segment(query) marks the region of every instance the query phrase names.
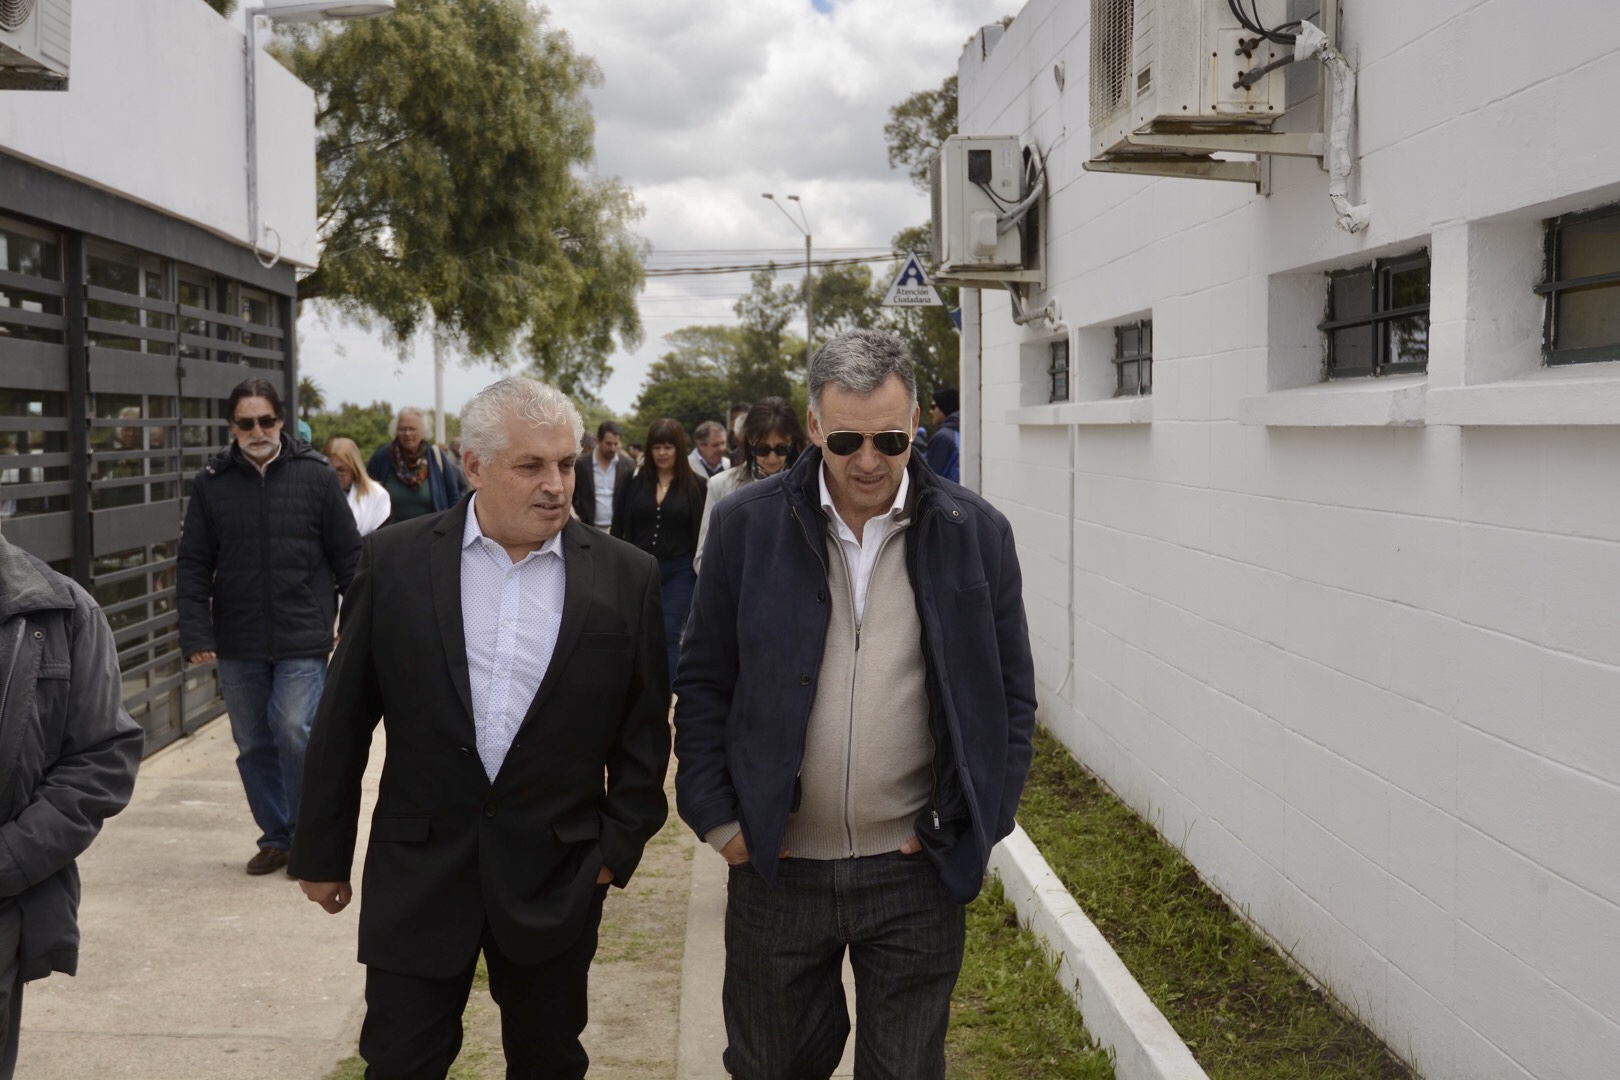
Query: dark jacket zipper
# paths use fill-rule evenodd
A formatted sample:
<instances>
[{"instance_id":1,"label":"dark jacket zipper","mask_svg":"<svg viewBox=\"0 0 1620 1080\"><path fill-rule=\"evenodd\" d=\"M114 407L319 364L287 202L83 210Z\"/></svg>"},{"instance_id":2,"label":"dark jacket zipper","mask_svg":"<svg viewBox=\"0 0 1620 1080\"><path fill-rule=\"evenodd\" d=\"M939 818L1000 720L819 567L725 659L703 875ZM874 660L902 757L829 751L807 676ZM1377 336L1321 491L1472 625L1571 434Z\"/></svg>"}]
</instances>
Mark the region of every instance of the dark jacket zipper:
<instances>
[{"instance_id":1,"label":"dark jacket zipper","mask_svg":"<svg viewBox=\"0 0 1620 1080\"><path fill-rule=\"evenodd\" d=\"M263 581L264 615L267 648L270 662L274 662L276 658L273 588L271 568L268 502L268 466L259 474L260 484L260 533L261 569Z\"/></svg>"}]
</instances>

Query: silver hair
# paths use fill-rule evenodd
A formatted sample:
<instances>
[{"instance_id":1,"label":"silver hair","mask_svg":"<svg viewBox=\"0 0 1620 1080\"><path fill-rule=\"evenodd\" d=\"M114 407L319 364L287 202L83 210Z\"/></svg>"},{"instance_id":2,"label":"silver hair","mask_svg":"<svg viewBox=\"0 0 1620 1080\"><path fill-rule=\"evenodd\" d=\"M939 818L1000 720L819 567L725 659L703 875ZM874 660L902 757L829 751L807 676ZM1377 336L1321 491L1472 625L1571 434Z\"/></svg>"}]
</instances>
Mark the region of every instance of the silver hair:
<instances>
[{"instance_id":1,"label":"silver hair","mask_svg":"<svg viewBox=\"0 0 1620 1080\"><path fill-rule=\"evenodd\" d=\"M568 427L577 450L585 427L581 415L568 397L550 385L523 376L511 376L487 386L463 406L460 416L463 453L474 453L482 462L489 462L507 444L507 422L511 419L520 419L533 427Z\"/></svg>"},{"instance_id":2,"label":"silver hair","mask_svg":"<svg viewBox=\"0 0 1620 1080\"><path fill-rule=\"evenodd\" d=\"M390 421L389 432L391 437L397 436L399 419L408 414L415 415L421 423L425 433L430 437L432 426L429 422L427 412L420 408L412 406L407 406L399 409Z\"/></svg>"},{"instance_id":3,"label":"silver hair","mask_svg":"<svg viewBox=\"0 0 1620 1080\"><path fill-rule=\"evenodd\" d=\"M842 390L864 395L873 392L891 376L898 376L904 385L912 407L916 404L916 380L914 366L908 347L896 334L871 329L856 329L837 336L825 343L816 353L810 363L808 374L809 404L819 419L823 388L829 383Z\"/></svg>"},{"instance_id":4,"label":"silver hair","mask_svg":"<svg viewBox=\"0 0 1620 1080\"><path fill-rule=\"evenodd\" d=\"M702 443L711 435L717 433L725 435L725 428L720 422L713 420L705 420L698 425L694 433L694 443Z\"/></svg>"}]
</instances>

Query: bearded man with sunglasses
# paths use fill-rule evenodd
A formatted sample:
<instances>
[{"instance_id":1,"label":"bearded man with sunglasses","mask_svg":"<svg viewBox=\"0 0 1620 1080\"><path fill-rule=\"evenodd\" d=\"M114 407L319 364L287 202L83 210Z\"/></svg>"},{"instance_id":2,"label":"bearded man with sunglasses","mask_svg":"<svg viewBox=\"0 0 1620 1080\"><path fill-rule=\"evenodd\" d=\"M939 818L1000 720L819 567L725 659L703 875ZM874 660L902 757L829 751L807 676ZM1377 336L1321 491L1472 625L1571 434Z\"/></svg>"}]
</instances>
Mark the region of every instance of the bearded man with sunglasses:
<instances>
[{"instance_id":1,"label":"bearded man with sunglasses","mask_svg":"<svg viewBox=\"0 0 1620 1080\"><path fill-rule=\"evenodd\" d=\"M850 1028L840 971L846 949L855 972L857 1077L944 1077L944 1038L964 941L964 907L979 892L992 846L1010 831L1030 762L1036 698L1018 561L1008 521L978 495L939 477L910 450L919 415L908 347L892 334L859 329L828 341L809 365L809 449L783 477L756 482L725 500L713 514L676 683L677 804L682 818L730 863L726 921L725 1066L737 1078L828 1077L837 1066Z\"/></svg>"},{"instance_id":2,"label":"bearded man with sunglasses","mask_svg":"<svg viewBox=\"0 0 1620 1080\"><path fill-rule=\"evenodd\" d=\"M325 457L285 432L282 402L273 383L250 377L234 389L226 403L233 442L209 460L194 482L178 552L178 605L182 652L192 664L218 663L221 690L239 753L237 762L250 810L261 833L256 854L246 864L247 874L264 875L286 866L296 825L306 745L324 684L338 594L348 588L360 559L361 540L342 487Z\"/></svg>"}]
</instances>

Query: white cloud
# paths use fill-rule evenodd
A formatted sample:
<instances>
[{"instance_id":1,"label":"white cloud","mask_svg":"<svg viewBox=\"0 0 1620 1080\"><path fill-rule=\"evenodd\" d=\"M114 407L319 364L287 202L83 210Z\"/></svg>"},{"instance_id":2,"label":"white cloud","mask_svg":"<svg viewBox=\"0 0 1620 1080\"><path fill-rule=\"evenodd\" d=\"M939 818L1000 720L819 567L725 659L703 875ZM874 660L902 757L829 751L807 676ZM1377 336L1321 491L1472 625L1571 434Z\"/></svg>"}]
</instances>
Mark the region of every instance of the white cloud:
<instances>
[{"instance_id":1,"label":"white cloud","mask_svg":"<svg viewBox=\"0 0 1620 1080\"><path fill-rule=\"evenodd\" d=\"M551 26L567 31L577 50L596 59L604 81L590 93L597 124L597 170L630 183L647 212L638 230L659 249L778 248L793 254L802 249L802 235L759 193L800 194L818 249L886 244L895 232L927 219L927 201L903 173L889 169L882 129L891 106L917 90L934 88L954 69L963 43L977 28L1018 10L1017 0L836 0L825 14L810 0L547 0ZM432 403L431 351L423 342L404 363L375 336L352 326L325 326L309 311L300 322L304 371L321 383L329 401L351 400ZM727 321L747 278L742 275L651 280L641 299L647 342L633 353L617 355L603 396L614 409L629 410L651 361L666 348L661 335L690 323ZM494 377L488 367L447 371L446 400L452 410Z\"/></svg>"}]
</instances>

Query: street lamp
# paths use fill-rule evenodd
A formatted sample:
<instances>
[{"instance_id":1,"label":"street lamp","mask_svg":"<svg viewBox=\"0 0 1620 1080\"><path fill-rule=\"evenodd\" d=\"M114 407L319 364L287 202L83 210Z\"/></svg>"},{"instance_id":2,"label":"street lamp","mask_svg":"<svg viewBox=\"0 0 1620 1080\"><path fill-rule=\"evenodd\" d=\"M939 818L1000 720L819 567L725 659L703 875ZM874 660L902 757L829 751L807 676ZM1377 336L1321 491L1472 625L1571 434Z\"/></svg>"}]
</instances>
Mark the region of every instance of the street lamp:
<instances>
[{"instance_id":1,"label":"street lamp","mask_svg":"<svg viewBox=\"0 0 1620 1080\"><path fill-rule=\"evenodd\" d=\"M812 237L799 195L786 195L786 199L795 203L799 212L799 220L796 220L772 193L762 193L762 197L771 201L804 236L806 253L805 266L806 336L805 358L807 371L810 363L813 346Z\"/></svg>"},{"instance_id":2,"label":"street lamp","mask_svg":"<svg viewBox=\"0 0 1620 1080\"><path fill-rule=\"evenodd\" d=\"M246 66L247 190L250 238L256 258L268 269L276 265L280 255L280 237L277 233L277 251L267 263L262 256L258 177L256 71L258 50L256 41L258 17L263 16L273 23L312 23L321 21L358 19L390 14L395 10L395 0L266 0L264 4L246 9ZM264 234L275 231L265 226Z\"/></svg>"}]
</instances>

